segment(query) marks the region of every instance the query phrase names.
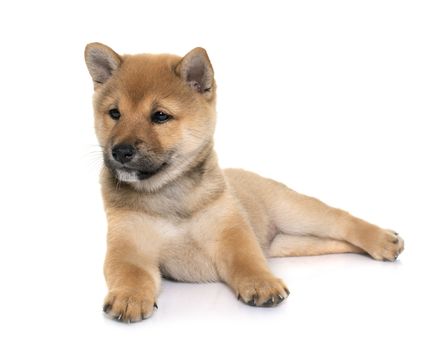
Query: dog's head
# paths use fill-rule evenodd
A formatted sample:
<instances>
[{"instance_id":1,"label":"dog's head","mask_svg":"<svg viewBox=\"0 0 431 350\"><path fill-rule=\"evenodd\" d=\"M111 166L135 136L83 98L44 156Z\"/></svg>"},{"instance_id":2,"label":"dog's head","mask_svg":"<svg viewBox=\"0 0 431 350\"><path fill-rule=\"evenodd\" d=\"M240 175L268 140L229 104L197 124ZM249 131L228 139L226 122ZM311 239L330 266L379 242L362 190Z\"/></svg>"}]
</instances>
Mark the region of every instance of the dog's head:
<instances>
[{"instance_id":1,"label":"dog's head","mask_svg":"<svg viewBox=\"0 0 431 350\"><path fill-rule=\"evenodd\" d=\"M205 152L211 147L215 124L215 84L212 67L205 49L195 48L183 57L168 55L127 55L121 56L105 45L98 43L90 43L85 50L85 60L94 84L94 101L95 127L98 140L104 151L104 161L106 166L119 181L129 183L137 189L155 191L184 173Z\"/></svg>"}]
</instances>

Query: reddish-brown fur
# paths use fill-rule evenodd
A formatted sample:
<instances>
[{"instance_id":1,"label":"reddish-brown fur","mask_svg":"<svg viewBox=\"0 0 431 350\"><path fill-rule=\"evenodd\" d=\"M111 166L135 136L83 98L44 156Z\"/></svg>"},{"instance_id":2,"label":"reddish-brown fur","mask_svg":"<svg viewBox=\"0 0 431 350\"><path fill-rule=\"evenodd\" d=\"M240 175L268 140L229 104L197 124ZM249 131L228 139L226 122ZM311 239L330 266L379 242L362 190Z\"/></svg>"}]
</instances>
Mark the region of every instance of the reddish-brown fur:
<instances>
[{"instance_id":1,"label":"reddish-brown fur","mask_svg":"<svg viewBox=\"0 0 431 350\"><path fill-rule=\"evenodd\" d=\"M223 281L230 285L239 298L250 305L275 306L289 295L286 286L269 271L265 257L278 256L312 255L347 252L366 253L379 260L395 260L403 249L403 240L392 231L383 229L352 216L344 211L332 208L317 200L297 193L279 183L242 170L234 169L223 171L219 168L213 147L216 89L212 67L205 50L198 47L182 58L171 55L150 55L120 56L103 44L93 43L86 47L85 58L95 86L94 102L96 134L104 151L106 164L101 175L102 192L108 221L108 247L105 264L105 275L109 291L105 301L105 312L112 317L124 321L138 321L152 315L159 290L161 275L183 281ZM112 163L111 147L121 143L132 144L146 162L157 165L158 172L145 180L138 180L135 170L119 170ZM158 110L173 117L167 123L155 124L150 117ZM118 120L111 119L108 111L116 107L122 114Z\"/></svg>"}]
</instances>

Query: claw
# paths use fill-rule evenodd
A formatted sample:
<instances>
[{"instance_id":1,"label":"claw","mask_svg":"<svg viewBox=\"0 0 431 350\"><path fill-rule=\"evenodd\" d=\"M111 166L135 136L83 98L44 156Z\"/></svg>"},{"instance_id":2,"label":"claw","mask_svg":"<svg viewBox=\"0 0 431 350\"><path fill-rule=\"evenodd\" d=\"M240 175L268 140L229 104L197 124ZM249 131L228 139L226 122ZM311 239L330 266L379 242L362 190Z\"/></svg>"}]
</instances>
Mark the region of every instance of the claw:
<instances>
[{"instance_id":1,"label":"claw","mask_svg":"<svg viewBox=\"0 0 431 350\"><path fill-rule=\"evenodd\" d=\"M257 295L253 295L252 299L251 299L246 303L251 306L256 306L257 299Z\"/></svg>"},{"instance_id":2,"label":"claw","mask_svg":"<svg viewBox=\"0 0 431 350\"><path fill-rule=\"evenodd\" d=\"M274 306L275 304L275 300L273 296L272 297L263 303L262 306L267 307Z\"/></svg>"},{"instance_id":3,"label":"claw","mask_svg":"<svg viewBox=\"0 0 431 350\"><path fill-rule=\"evenodd\" d=\"M107 313L111 310L112 306L108 303L106 303L103 307L103 312Z\"/></svg>"}]
</instances>

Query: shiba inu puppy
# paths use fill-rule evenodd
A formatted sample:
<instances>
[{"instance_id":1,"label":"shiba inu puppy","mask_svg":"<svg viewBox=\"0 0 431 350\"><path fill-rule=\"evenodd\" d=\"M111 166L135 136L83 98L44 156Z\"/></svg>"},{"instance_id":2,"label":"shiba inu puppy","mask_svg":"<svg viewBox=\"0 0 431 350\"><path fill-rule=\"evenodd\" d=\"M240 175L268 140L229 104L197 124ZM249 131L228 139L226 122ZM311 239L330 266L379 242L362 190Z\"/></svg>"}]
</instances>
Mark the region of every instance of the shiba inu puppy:
<instances>
[{"instance_id":1,"label":"shiba inu puppy","mask_svg":"<svg viewBox=\"0 0 431 350\"><path fill-rule=\"evenodd\" d=\"M101 184L108 225L107 251L104 270L109 291L103 309L110 317L126 322L140 321L151 316L154 310L162 276L181 281L198 282L222 281L229 285L240 300L252 306L276 306L290 294L286 285L272 274L267 265L266 258L351 252L368 254L375 259L394 261L403 250L404 242L397 233L379 227L352 216L344 211L330 207L316 199L299 194L282 184L247 171L236 169L220 170L213 147L213 136L216 119L216 85L212 66L205 50L197 47L184 56L143 54L121 56L102 43L90 43L85 50L85 60L94 84L94 108L96 133L104 154L104 168L101 174Z\"/></svg>"}]
</instances>

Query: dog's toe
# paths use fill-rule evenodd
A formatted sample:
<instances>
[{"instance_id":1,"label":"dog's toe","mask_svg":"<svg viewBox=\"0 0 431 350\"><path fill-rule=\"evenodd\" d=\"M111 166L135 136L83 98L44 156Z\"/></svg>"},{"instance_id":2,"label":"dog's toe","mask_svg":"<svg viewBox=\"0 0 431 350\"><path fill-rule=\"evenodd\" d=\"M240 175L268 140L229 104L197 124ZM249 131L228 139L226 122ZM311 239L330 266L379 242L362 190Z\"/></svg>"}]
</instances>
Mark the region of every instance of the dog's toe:
<instances>
[{"instance_id":1,"label":"dog's toe","mask_svg":"<svg viewBox=\"0 0 431 350\"><path fill-rule=\"evenodd\" d=\"M110 292L107 296L103 308L104 313L111 319L121 322L130 323L137 322L150 317L153 313L157 306L152 297L144 292L134 293L128 290L116 290Z\"/></svg>"},{"instance_id":2,"label":"dog's toe","mask_svg":"<svg viewBox=\"0 0 431 350\"><path fill-rule=\"evenodd\" d=\"M238 295L238 299L251 306L271 307L279 304L287 298L289 294L288 289L284 285L282 281L272 276L266 276L264 277L257 277L244 279L240 284Z\"/></svg>"}]
</instances>

